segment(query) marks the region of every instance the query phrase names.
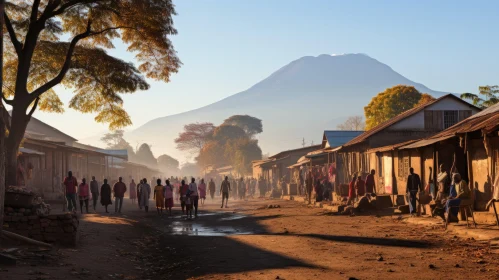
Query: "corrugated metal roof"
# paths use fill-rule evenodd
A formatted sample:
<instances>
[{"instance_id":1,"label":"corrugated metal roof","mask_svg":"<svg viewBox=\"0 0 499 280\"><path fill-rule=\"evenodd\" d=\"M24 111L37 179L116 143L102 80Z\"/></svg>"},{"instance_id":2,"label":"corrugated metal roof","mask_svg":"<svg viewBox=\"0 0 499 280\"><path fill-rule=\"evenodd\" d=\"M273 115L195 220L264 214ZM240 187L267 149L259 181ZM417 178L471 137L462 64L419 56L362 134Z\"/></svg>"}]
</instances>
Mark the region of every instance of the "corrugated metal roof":
<instances>
[{"instance_id":1,"label":"corrugated metal roof","mask_svg":"<svg viewBox=\"0 0 499 280\"><path fill-rule=\"evenodd\" d=\"M367 150L367 153L383 152L395 150L400 148L401 147L408 145L417 141L419 140L410 140L408 141L407 141L391 145L383 146L384 147L379 147Z\"/></svg>"},{"instance_id":2,"label":"corrugated metal roof","mask_svg":"<svg viewBox=\"0 0 499 280\"><path fill-rule=\"evenodd\" d=\"M407 149L427 146L437 142L445 140L454 137L459 134L462 134L477 131L482 131L486 133L489 133L499 128L499 104L496 104L476 114L426 139L416 142L411 145L408 145L402 148Z\"/></svg>"},{"instance_id":3,"label":"corrugated metal roof","mask_svg":"<svg viewBox=\"0 0 499 280\"><path fill-rule=\"evenodd\" d=\"M452 94L447 94L435 100L419 106L408 110L384 122L369 130L348 142L343 146L350 146L361 143L365 141L370 137L400 121L415 114L436 103L446 98L453 98L466 104L472 107L480 109L475 106L466 102Z\"/></svg>"},{"instance_id":4,"label":"corrugated metal roof","mask_svg":"<svg viewBox=\"0 0 499 280\"><path fill-rule=\"evenodd\" d=\"M292 153L297 152L303 151L304 154L306 154L308 150L312 151L320 148L322 146L320 145L316 145L312 146L305 147L289 150L283 151L278 153L274 155L269 157L269 159L276 159L287 156Z\"/></svg>"},{"instance_id":5,"label":"corrugated metal roof","mask_svg":"<svg viewBox=\"0 0 499 280\"><path fill-rule=\"evenodd\" d=\"M45 153L30 149L22 147L20 147L19 150L22 154L35 155L45 155Z\"/></svg>"},{"instance_id":6,"label":"corrugated metal roof","mask_svg":"<svg viewBox=\"0 0 499 280\"><path fill-rule=\"evenodd\" d=\"M329 130L325 130L324 133L322 147L323 148L335 147L340 146L348 142L358 136L365 132L363 131L349 131Z\"/></svg>"}]
</instances>

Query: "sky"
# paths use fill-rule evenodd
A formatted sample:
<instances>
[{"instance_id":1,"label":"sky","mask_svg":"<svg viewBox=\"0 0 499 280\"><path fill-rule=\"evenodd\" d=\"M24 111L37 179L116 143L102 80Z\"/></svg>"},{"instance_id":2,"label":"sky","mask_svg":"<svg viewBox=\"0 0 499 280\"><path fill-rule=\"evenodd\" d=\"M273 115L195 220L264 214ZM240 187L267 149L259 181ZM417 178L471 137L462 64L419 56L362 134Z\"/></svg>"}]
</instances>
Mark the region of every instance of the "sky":
<instances>
[{"instance_id":1,"label":"sky","mask_svg":"<svg viewBox=\"0 0 499 280\"><path fill-rule=\"evenodd\" d=\"M123 96L125 108L132 117L133 125L126 130L132 130L155 118L192 110L212 103L247 89L283 66L303 56L326 54L364 53L388 65L404 76L433 90L456 93L477 91L479 85L499 84L498 50L499 40L497 36L499 1L421 0L417 1L369 0L354 0L348 1L324 0L174 0L178 14L174 19L179 34L171 38L183 64L178 73L172 75L170 83L150 81L152 87L147 91ZM78 139L83 139L105 133L107 125L94 123L94 115L80 113L68 108L64 115L36 112L34 116ZM126 46L116 43L117 48L109 52L127 61L133 61L134 55L126 52ZM72 96L71 90L59 87L55 89L66 104ZM163 133L175 136L180 131L169 131L167 127Z\"/></svg>"}]
</instances>

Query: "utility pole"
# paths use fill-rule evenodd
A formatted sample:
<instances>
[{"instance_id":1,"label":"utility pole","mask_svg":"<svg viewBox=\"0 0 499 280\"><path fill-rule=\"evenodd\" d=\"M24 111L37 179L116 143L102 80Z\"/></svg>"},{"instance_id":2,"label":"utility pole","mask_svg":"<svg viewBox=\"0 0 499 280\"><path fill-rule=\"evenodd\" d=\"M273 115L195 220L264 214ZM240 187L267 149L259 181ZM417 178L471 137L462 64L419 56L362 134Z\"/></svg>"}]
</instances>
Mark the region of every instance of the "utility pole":
<instances>
[{"instance_id":1,"label":"utility pole","mask_svg":"<svg viewBox=\"0 0 499 280\"><path fill-rule=\"evenodd\" d=\"M5 163L6 165L5 156L5 121L9 121L3 119L3 111L6 108L0 108L0 114L2 114L0 117L0 236L2 235L4 216L4 206L5 200L6 182ZM0 89L3 98L3 35L5 4L5 0L0 0ZM0 100L0 107L3 107L3 101ZM1 243L1 237L0 240Z\"/></svg>"}]
</instances>

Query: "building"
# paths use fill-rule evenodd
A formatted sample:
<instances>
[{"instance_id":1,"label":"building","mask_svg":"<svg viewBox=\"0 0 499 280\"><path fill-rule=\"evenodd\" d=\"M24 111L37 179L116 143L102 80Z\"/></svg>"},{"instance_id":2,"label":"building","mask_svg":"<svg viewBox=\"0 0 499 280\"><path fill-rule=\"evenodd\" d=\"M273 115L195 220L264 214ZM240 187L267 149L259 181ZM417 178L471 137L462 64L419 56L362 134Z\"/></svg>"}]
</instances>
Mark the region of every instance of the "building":
<instances>
[{"instance_id":1,"label":"building","mask_svg":"<svg viewBox=\"0 0 499 280\"><path fill-rule=\"evenodd\" d=\"M445 129L450 127L472 115L479 113L480 109L449 93L435 100L406 111L395 117L378 125L356 137L344 145L337 151L338 169L338 173L343 174L341 183L346 183L346 178L350 178L355 174L367 173L372 169L377 170L376 180L379 187L377 192L388 194L400 194L404 191L401 187L406 174L405 171L409 165L417 166L410 162L411 156L405 154L401 162L394 163L397 156L398 144L429 137ZM403 180L397 184L398 177ZM396 169L401 166L399 174ZM375 148L383 148L378 150Z\"/></svg>"}]
</instances>

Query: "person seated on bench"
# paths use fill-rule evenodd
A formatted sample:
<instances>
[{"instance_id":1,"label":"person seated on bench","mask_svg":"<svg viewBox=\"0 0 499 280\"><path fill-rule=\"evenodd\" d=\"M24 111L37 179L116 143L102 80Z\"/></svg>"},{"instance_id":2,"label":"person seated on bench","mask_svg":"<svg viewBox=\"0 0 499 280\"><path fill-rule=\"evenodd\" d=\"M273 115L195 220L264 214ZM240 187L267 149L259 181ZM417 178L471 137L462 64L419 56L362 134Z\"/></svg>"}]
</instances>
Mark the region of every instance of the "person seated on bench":
<instances>
[{"instance_id":1,"label":"person seated on bench","mask_svg":"<svg viewBox=\"0 0 499 280\"><path fill-rule=\"evenodd\" d=\"M446 203L446 211L448 214L448 222L458 222L457 216L459 211L459 207L462 202L469 203L469 199L471 199L471 192L469 187L466 181L462 180L460 173L454 173L452 178L453 183L451 184L449 198Z\"/></svg>"}]
</instances>

